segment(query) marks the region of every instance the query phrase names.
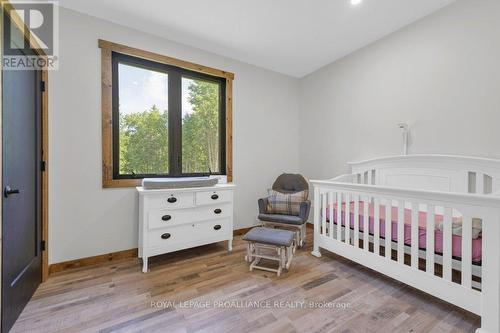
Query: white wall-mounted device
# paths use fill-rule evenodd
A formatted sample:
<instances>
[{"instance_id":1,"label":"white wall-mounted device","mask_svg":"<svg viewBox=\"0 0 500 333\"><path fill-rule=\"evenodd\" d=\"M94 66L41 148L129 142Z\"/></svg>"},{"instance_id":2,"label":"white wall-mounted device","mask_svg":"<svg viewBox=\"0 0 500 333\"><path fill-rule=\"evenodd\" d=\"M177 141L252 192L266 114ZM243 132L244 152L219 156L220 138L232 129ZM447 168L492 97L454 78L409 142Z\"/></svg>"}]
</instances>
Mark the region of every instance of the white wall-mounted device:
<instances>
[{"instance_id":1,"label":"white wall-mounted device","mask_svg":"<svg viewBox=\"0 0 500 333\"><path fill-rule=\"evenodd\" d=\"M403 137L403 148L402 153L403 155L407 155L408 153L408 147L409 131L409 127L407 123L399 123L398 126L402 131Z\"/></svg>"}]
</instances>

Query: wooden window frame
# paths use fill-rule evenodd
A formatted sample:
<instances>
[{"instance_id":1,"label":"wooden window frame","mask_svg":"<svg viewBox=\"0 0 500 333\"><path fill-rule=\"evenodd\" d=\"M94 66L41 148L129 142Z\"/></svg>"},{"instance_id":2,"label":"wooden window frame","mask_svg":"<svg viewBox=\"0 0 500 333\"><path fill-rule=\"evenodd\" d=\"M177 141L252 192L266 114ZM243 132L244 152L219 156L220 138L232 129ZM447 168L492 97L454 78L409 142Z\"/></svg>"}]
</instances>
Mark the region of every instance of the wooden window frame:
<instances>
[{"instance_id":1,"label":"wooden window frame","mask_svg":"<svg viewBox=\"0 0 500 333\"><path fill-rule=\"evenodd\" d=\"M112 77L112 53L118 53L144 59L168 65L174 66L224 79L226 84L225 91L225 165L227 181L228 183L232 182L233 178L232 125L232 85L234 78L234 74L229 72L162 55L147 51L99 39L97 44L101 50L101 100L102 122L102 184L103 188L135 187L141 185L143 179L117 179L113 177L113 119L112 86L113 82Z\"/></svg>"}]
</instances>

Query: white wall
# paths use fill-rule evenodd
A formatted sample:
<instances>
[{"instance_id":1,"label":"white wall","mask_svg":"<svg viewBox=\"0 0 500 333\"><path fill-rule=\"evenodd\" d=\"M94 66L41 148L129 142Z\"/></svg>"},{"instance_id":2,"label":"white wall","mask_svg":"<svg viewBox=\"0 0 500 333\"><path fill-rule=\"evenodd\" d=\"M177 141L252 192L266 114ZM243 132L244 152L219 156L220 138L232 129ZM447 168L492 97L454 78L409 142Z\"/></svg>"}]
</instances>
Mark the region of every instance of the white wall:
<instances>
[{"instance_id":1,"label":"white wall","mask_svg":"<svg viewBox=\"0 0 500 333\"><path fill-rule=\"evenodd\" d=\"M407 122L411 125L412 137L409 153L436 153L470 155L500 158L500 2L496 0L461 0L383 39L313 73L300 81L301 99L300 123L302 132L300 151L301 171L311 178L332 177L347 171L346 162L400 153L402 141L401 133L395 125L400 122Z\"/></svg>"},{"instance_id":2,"label":"white wall","mask_svg":"<svg viewBox=\"0 0 500 333\"><path fill-rule=\"evenodd\" d=\"M255 221L258 197L264 195L276 176L285 171L297 172L298 168L298 96L299 80L169 41L108 22L61 8L60 13L60 69L49 74L49 114L50 138L49 165L50 174L49 233L49 262L53 263L133 248L137 247L137 201L135 189L101 189L101 163L100 52L96 44L99 38L132 46L225 70L235 72L234 91L234 180L238 187L235 196L235 229L252 225Z\"/></svg>"}]
</instances>

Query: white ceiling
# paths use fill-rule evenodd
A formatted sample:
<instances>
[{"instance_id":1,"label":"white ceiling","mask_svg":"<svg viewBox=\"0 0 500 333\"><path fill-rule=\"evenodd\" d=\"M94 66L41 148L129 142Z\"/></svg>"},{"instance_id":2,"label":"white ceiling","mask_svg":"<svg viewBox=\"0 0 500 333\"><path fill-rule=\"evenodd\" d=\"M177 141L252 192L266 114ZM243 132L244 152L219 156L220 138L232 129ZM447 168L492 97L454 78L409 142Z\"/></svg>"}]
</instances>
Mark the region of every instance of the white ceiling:
<instances>
[{"instance_id":1,"label":"white ceiling","mask_svg":"<svg viewBox=\"0 0 500 333\"><path fill-rule=\"evenodd\" d=\"M359 6L352 6L349 0L139 0L59 0L62 6L188 45L296 77L301 77L421 18L451 3L456 0L364 0Z\"/></svg>"}]
</instances>

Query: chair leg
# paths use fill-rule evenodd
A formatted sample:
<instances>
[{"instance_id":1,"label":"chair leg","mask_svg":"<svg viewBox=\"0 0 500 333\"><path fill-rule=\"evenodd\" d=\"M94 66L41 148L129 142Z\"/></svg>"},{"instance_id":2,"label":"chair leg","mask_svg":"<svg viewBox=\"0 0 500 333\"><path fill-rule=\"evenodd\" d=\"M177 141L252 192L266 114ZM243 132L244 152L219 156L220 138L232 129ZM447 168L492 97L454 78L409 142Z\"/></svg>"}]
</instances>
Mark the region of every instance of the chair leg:
<instances>
[{"instance_id":1,"label":"chair leg","mask_svg":"<svg viewBox=\"0 0 500 333\"><path fill-rule=\"evenodd\" d=\"M295 239L293 241L292 250L294 254L300 244L300 229L296 231L295 232Z\"/></svg>"},{"instance_id":2,"label":"chair leg","mask_svg":"<svg viewBox=\"0 0 500 333\"><path fill-rule=\"evenodd\" d=\"M296 247L303 247L305 243L306 233L306 226L307 225L303 224L302 225L298 227L297 235L296 240Z\"/></svg>"},{"instance_id":3,"label":"chair leg","mask_svg":"<svg viewBox=\"0 0 500 333\"><path fill-rule=\"evenodd\" d=\"M302 231L301 234L301 247L305 245L307 229L307 222L305 223L301 226Z\"/></svg>"}]
</instances>

